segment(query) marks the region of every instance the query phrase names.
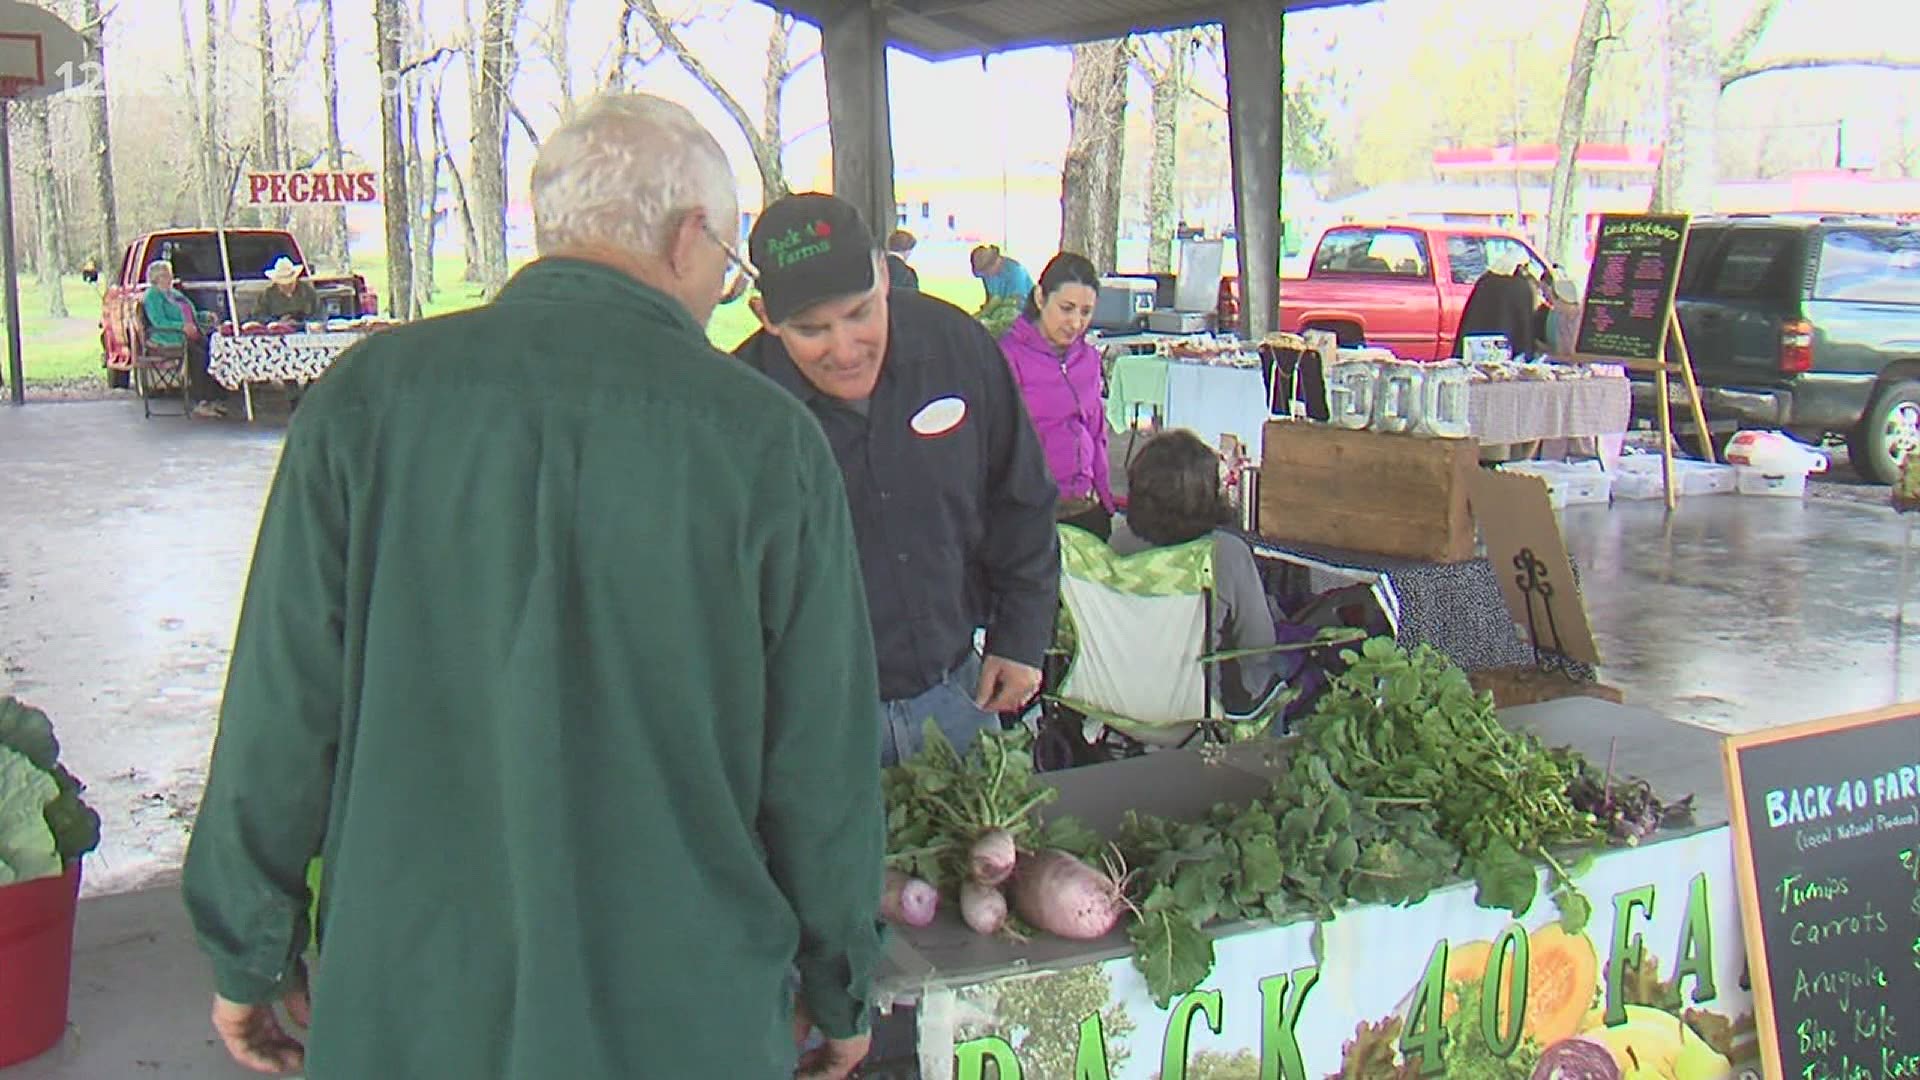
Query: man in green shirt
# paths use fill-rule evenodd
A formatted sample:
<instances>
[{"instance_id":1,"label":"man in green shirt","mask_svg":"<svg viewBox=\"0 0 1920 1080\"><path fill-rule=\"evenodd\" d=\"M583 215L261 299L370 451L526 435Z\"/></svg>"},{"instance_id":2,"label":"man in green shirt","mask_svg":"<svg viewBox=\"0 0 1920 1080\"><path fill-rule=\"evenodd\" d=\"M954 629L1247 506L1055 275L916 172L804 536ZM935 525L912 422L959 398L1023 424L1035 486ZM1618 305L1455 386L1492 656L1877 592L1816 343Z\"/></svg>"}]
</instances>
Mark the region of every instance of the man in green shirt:
<instances>
[{"instance_id":1,"label":"man in green shirt","mask_svg":"<svg viewBox=\"0 0 1920 1080\"><path fill-rule=\"evenodd\" d=\"M810 1075L843 1079L865 1054L883 858L874 654L844 488L828 443L803 405L709 346L702 327L723 294L737 212L734 177L718 144L677 104L629 95L597 101L544 143L531 183L539 257L482 308L389 329L348 350L310 392L289 428L250 570L208 781L184 870L185 901L216 978L214 1025L241 1064L267 1071L304 1067L310 1080L443 1077L596 1080L789 1077L796 1066L795 1026L815 1025L826 1041L805 1063ZM322 854L318 951L305 1052L275 1017L276 1000L305 1016L306 868Z\"/></svg>"},{"instance_id":2,"label":"man in green shirt","mask_svg":"<svg viewBox=\"0 0 1920 1080\"><path fill-rule=\"evenodd\" d=\"M303 277L303 267L282 256L265 272L270 284L259 296L255 303L255 318L265 322L305 322L318 318L320 311L319 299L312 283Z\"/></svg>"}]
</instances>

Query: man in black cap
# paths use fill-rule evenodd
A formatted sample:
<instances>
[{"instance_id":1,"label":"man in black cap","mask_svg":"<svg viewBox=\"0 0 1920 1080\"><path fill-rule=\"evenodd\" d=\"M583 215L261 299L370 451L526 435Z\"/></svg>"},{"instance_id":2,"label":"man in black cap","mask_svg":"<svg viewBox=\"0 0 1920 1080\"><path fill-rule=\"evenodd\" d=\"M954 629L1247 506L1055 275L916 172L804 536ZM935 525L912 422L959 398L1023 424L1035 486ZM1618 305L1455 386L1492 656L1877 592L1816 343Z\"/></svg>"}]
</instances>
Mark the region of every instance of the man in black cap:
<instances>
[{"instance_id":1,"label":"man in black cap","mask_svg":"<svg viewBox=\"0 0 1920 1080\"><path fill-rule=\"evenodd\" d=\"M757 266L759 294L751 303L763 326L735 354L808 404L824 428L843 473L859 547L880 672L883 763L892 764L919 751L928 717L962 753L1002 713L1025 707L1040 687L1040 666L1054 629L1060 564L1053 506L1058 493L1010 370L999 349L980 324L958 308L914 290L890 292L883 254L853 205L829 195L786 196L765 210L749 238L750 261ZM985 628L985 656L975 651L975 633Z\"/></svg>"}]
</instances>

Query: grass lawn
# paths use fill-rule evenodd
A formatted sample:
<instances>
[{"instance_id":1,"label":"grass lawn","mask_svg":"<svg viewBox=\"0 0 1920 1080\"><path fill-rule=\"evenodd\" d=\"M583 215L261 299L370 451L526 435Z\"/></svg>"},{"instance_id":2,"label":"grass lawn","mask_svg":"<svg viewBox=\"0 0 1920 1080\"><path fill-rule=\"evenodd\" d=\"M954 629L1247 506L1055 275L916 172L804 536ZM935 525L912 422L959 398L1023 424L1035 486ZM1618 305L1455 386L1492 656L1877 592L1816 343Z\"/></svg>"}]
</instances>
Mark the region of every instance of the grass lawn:
<instances>
[{"instance_id":1,"label":"grass lawn","mask_svg":"<svg viewBox=\"0 0 1920 1080\"><path fill-rule=\"evenodd\" d=\"M98 334L101 304L106 282L90 286L76 275L64 279L64 292L69 314L64 320L47 316L49 294L32 275L21 278L22 360L27 384L64 385L104 380ZM458 256L436 258L434 299L425 308L428 316L466 309L483 301L478 287L461 281L465 262ZM729 351L758 328L745 300L717 309L709 325L709 337L717 347ZM922 290L971 311L979 306L981 291L977 279L922 277ZM384 296L386 281L385 255L355 258L355 268Z\"/></svg>"}]
</instances>

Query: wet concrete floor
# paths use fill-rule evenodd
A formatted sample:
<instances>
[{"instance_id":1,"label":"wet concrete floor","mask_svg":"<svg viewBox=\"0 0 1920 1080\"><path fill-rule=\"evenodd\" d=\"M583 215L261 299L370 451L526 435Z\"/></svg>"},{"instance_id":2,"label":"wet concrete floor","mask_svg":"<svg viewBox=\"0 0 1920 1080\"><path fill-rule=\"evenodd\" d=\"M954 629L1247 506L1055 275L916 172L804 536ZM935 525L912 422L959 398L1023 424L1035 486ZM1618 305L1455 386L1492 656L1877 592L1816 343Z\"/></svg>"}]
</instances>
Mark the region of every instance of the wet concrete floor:
<instances>
[{"instance_id":1,"label":"wet concrete floor","mask_svg":"<svg viewBox=\"0 0 1920 1080\"><path fill-rule=\"evenodd\" d=\"M258 422L141 418L136 402L126 399L0 408L0 689L46 708L56 721L69 766L91 785L90 796L108 821L107 840L88 868L88 894L130 889L177 869L197 799L252 541L284 429L284 412ZM1685 501L1670 521L1658 501L1569 508L1562 517L1569 548L1578 560L1606 680L1634 703L1671 718L1722 730L1740 730L1920 699L1920 655L1895 624L1904 523L1886 507L1867 505L1845 498L1777 499L1719 495Z\"/></svg>"}]
</instances>

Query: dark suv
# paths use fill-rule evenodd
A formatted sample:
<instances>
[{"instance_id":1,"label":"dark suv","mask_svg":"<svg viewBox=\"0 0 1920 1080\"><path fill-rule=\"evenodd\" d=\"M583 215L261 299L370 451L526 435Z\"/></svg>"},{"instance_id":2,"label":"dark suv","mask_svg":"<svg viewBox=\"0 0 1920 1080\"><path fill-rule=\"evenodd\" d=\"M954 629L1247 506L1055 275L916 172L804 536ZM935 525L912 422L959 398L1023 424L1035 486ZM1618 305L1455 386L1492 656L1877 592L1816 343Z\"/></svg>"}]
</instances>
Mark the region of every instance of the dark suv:
<instances>
[{"instance_id":1,"label":"dark suv","mask_svg":"<svg viewBox=\"0 0 1920 1080\"><path fill-rule=\"evenodd\" d=\"M1711 427L1731 420L1740 426L1784 429L1813 444L1834 435L1846 439L1854 466L1866 479L1891 484L1902 456L1920 441L1920 225L1883 218L1846 216L1737 215L1694 220L1678 287L1678 309ZM1652 384L1636 383L1636 405L1652 403ZM1676 397L1676 422L1685 417Z\"/></svg>"}]
</instances>

